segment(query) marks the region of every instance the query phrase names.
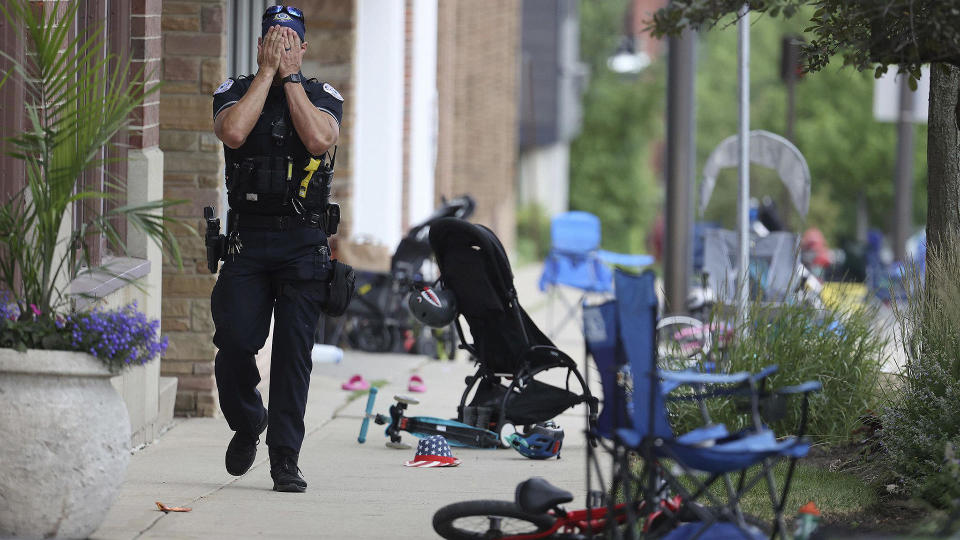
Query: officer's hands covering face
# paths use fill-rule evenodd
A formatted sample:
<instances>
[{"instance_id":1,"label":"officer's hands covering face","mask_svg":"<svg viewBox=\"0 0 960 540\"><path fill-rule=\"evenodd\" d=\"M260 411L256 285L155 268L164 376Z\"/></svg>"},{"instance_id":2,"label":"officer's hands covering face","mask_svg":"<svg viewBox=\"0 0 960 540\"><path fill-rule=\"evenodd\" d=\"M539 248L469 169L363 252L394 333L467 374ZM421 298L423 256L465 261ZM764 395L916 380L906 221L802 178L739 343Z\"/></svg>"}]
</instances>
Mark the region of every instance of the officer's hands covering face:
<instances>
[{"instance_id":1,"label":"officer's hands covering face","mask_svg":"<svg viewBox=\"0 0 960 540\"><path fill-rule=\"evenodd\" d=\"M306 44L301 42L299 36L293 29L285 27L274 27L282 30L284 47L282 49L279 66L279 74L281 78L291 74L299 73L301 68L302 59L306 49Z\"/></svg>"},{"instance_id":2,"label":"officer's hands covering face","mask_svg":"<svg viewBox=\"0 0 960 540\"><path fill-rule=\"evenodd\" d=\"M273 26L268 29L266 36L262 37L258 45L258 55L257 59L259 70L272 77L277 71L279 67L282 53L284 52L284 32L285 28L280 26Z\"/></svg>"}]
</instances>

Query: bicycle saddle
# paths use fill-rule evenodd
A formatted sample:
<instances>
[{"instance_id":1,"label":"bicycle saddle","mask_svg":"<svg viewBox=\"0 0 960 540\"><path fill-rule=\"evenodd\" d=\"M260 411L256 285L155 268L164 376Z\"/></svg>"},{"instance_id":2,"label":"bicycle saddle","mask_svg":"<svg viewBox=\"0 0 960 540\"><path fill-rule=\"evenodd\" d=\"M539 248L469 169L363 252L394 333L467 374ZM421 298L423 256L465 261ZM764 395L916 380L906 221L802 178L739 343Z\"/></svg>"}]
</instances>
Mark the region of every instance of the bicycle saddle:
<instances>
[{"instance_id":1,"label":"bicycle saddle","mask_svg":"<svg viewBox=\"0 0 960 540\"><path fill-rule=\"evenodd\" d=\"M542 477L533 477L519 484L515 492L515 502L525 511L536 514L541 514L561 504L570 502L574 498L571 492L555 487Z\"/></svg>"}]
</instances>

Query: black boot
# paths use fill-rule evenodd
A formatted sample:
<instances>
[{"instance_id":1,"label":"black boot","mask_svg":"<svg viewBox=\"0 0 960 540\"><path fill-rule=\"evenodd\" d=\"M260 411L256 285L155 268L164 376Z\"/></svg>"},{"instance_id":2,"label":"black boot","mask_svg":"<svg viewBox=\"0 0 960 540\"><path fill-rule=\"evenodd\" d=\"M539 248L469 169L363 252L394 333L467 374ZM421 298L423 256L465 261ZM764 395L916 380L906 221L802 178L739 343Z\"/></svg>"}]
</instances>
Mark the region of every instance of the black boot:
<instances>
[{"instance_id":1,"label":"black boot","mask_svg":"<svg viewBox=\"0 0 960 540\"><path fill-rule=\"evenodd\" d=\"M274 481L274 485L273 490L280 492L305 492L308 483L303 478L297 465L298 459L298 453L286 447L269 448L269 454L271 466L271 476Z\"/></svg>"},{"instance_id":2,"label":"black boot","mask_svg":"<svg viewBox=\"0 0 960 540\"><path fill-rule=\"evenodd\" d=\"M262 421L256 428L256 433L252 433L241 431L236 431L227 448L225 455L225 463L227 472L232 475L239 476L247 472L255 460L256 454L256 447L259 442L259 436L267 428L268 416L265 409Z\"/></svg>"}]
</instances>

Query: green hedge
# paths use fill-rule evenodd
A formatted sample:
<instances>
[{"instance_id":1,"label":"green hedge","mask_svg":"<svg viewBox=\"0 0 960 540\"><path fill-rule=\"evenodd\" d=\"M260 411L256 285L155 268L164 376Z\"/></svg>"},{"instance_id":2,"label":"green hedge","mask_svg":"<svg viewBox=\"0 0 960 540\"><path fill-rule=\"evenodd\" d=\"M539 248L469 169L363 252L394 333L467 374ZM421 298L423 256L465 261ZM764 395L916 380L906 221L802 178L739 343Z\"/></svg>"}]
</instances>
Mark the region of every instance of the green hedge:
<instances>
[{"instance_id":1,"label":"green hedge","mask_svg":"<svg viewBox=\"0 0 960 540\"><path fill-rule=\"evenodd\" d=\"M818 309L807 303L772 305L753 302L745 322L735 332L719 363L722 370L728 372L756 372L771 364L779 365L778 372L767 380L768 388L778 388L812 380L821 381L823 390L811 395L807 434L817 442L836 444L848 442L861 416L878 404L878 382L885 357L886 337L876 329L877 308L866 304L844 310ZM748 403L742 398L718 398L710 401L709 406L714 421L725 423L731 430L748 427L750 418L743 412ZM771 425L779 436L796 433L801 415L802 399L799 395L786 399L785 415ZM678 402L673 408L678 433L703 424L699 411L692 402Z\"/></svg>"}]
</instances>

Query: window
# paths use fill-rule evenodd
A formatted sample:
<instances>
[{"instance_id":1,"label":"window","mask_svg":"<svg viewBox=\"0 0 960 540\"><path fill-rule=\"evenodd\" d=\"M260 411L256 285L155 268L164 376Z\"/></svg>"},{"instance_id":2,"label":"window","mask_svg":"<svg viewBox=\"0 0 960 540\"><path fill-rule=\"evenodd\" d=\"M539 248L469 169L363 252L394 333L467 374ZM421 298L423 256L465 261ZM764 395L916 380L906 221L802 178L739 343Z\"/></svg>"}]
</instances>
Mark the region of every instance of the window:
<instances>
[{"instance_id":1,"label":"window","mask_svg":"<svg viewBox=\"0 0 960 540\"><path fill-rule=\"evenodd\" d=\"M230 0L228 7L227 18L228 22L227 27L227 76L233 76L256 73L258 68L257 61L257 48L256 43L261 31L261 17L266 8L276 3L269 0Z\"/></svg>"},{"instance_id":2,"label":"window","mask_svg":"<svg viewBox=\"0 0 960 540\"><path fill-rule=\"evenodd\" d=\"M128 0L81 0L76 27L71 30L71 34L94 31L99 24L103 23L102 30L107 34L101 55L112 53L121 55L130 50L130 4ZM86 171L79 180L77 190L112 191L122 191L110 185L125 184L127 172L127 133L120 133L107 145L100 149L97 158L106 160L105 164ZM26 104L24 86L12 76L0 93L0 133L7 137L22 132L27 122L24 112ZM0 195L6 200L26 186L25 170L22 161L6 157L0 161ZM20 29L10 26L4 18L0 16L0 45L5 52L22 61L25 54L25 46ZM78 226L91 212L104 212L125 203L121 200L90 200L77 207L74 213L74 226ZM105 238L100 237L87 239L94 264L99 264L107 249ZM126 236L126 223L117 221L114 225L124 241ZM10 66L9 60L0 56L0 71L7 72Z\"/></svg>"}]
</instances>

